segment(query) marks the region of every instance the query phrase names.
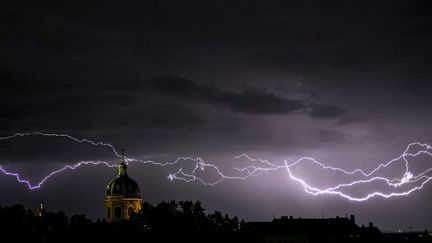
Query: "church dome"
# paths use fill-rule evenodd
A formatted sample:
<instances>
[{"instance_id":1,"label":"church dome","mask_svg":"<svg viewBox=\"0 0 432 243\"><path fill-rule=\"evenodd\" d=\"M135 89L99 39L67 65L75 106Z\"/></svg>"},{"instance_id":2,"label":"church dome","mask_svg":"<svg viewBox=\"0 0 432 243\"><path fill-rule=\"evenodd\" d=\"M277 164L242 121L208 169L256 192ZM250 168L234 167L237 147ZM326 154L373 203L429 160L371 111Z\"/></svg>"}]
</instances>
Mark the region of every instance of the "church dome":
<instances>
[{"instance_id":1,"label":"church dome","mask_svg":"<svg viewBox=\"0 0 432 243\"><path fill-rule=\"evenodd\" d=\"M141 198L140 195L140 190L138 184L127 175L127 166L123 161L119 166L119 172L118 176L109 182L106 188L105 195L108 196L123 196L129 198Z\"/></svg>"}]
</instances>

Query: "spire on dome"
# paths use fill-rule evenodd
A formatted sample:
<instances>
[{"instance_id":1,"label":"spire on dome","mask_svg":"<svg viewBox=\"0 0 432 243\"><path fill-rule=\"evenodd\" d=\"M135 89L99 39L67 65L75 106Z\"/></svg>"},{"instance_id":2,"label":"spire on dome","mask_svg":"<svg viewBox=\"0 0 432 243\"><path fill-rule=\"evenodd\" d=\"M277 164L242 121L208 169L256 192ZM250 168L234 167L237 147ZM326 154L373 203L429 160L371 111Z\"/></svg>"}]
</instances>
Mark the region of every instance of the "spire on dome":
<instances>
[{"instance_id":1,"label":"spire on dome","mask_svg":"<svg viewBox=\"0 0 432 243\"><path fill-rule=\"evenodd\" d=\"M119 172L118 176L126 176L127 174L127 164L126 166L125 159L124 150L122 147L121 151L121 155L122 161L120 165L118 166Z\"/></svg>"}]
</instances>

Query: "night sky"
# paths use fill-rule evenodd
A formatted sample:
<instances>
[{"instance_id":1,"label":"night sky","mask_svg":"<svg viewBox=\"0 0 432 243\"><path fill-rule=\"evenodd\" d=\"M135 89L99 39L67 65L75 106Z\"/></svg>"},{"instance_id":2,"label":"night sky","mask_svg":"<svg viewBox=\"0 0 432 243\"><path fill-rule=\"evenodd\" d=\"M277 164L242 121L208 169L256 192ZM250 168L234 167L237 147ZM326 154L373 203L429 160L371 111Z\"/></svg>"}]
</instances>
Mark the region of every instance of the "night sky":
<instances>
[{"instance_id":1,"label":"night sky","mask_svg":"<svg viewBox=\"0 0 432 243\"><path fill-rule=\"evenodd\" d=\"M218 166L228 175L235 175L234 167L248 166L247 162L232 158L244 153L278 163L308 155L329 165L349 170L360 169L370 171L378 165L400 155L411 141L432 144L432 97L432 5L430 1L360 1L33 1L1 1L0 9L0 136L8 136L18 132L66 133L76 137L111 143L118 149L124 147L127 157L170 162L181 156L198 156ZM165 167L130 163L128 174L140 184L142 199L154 203L164 200L200 200L209 211L218 210L252 221L270 221L273 216L290 215L297 217L331 217L355 214L359 225L372 221L381 229L432 229L432 182L405 197L376 197L364 202L353 202L335 195L312 196L306 193L301 185L289 179L286 169L243 180L226 180L212 187L203 185L199 182L188 183L167 180L169 174L194 164L186 161L180 165ZM104 186L117 174L116 169L100 165L83 167L51 178L39 190L31 191L12 177L0 176L0 205L19 203L35 209L42 200L50 211L63 210L69 214L84 213L94 219L104 217ZM19 172L36 183L50 171L81 160L103 160L115 164L120 162L108 148L76 143L66 139L34 136L0 141L0 165L7 170ZM338 179L317 170L311 170L303 177L329 183ZM412 161L413 171L432 167L432 159L426 157ZM351 192L361 194L379 188L374 184ZM391 169L388 173L399 173L401 167Z\"/></svg>"}]
</instances>

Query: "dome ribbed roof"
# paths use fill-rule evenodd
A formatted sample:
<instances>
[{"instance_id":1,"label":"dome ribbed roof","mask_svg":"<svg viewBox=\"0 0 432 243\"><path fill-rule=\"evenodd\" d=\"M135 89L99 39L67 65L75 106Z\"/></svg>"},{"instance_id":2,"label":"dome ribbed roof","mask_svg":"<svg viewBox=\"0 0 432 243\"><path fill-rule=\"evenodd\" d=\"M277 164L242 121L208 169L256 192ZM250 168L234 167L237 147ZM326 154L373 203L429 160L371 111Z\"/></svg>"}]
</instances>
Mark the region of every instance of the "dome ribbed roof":
<instances>
[{"instance_id":1,"label":"dome ribbed roof","mask_svg":"<svg viewBox=\"0 0 432 243\"><path fill-rule=\"evenodd\" d=\"M127 168L126 164L122 162L119 166L119 173L117 177L109 182L106 188L105 195L108 196L122 196L132 198L140 198L140 190L138 184L127 175Z\"/></svg>"}]
</instances>

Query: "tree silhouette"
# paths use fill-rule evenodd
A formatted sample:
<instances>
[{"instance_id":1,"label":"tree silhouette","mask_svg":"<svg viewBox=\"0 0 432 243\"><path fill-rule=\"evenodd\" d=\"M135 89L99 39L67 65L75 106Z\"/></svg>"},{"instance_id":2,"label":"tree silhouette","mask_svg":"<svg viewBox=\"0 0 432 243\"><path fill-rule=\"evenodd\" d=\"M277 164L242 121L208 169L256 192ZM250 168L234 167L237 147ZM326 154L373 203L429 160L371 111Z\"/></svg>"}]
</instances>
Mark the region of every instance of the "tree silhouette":
<instances>
[{"instance_id":1,"label":"tree silhouette","mask_svg":"<svg viewBox=\"0 0 432 243\"><path fill-rule=\"evenodd\" d=\"M21 205L15 205L7 207L0 206L0 224L1 242L77 242L81 241L110 242L123 242L127 241L144 242L225 242L265 242L299 240L295 234L292 239L284 227L278 234L266 239L266 233L252 228L243 220L239 220L236 216L232 217L219 211L208 213L199 201L162 201L155 205L143 201L141 212L131 215L129 221L110 223L99 220L93 222L84 215L73 215L69 217L63 212L46 212L42 216L35 214L32 210L26 209ZM333 237L343 235L346 225L342 225L325 232L315 229L310 225L304 230L308 234L312 234L307 239L311 242L335 242L367 242L379 239L383 242L431 242L431 237L427 231L417 234L405 235L401 238L379 238L379 230L370 227L360 230L364 236L354 239ZM272 222L267 222L262 224L271 231L275 228ZM291 225L295 229L300 225ZM290 224L296 220L286 222ZM307 220L303 222L314 222Z\"/></svg>"}]
</instances>

